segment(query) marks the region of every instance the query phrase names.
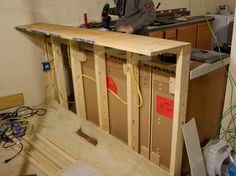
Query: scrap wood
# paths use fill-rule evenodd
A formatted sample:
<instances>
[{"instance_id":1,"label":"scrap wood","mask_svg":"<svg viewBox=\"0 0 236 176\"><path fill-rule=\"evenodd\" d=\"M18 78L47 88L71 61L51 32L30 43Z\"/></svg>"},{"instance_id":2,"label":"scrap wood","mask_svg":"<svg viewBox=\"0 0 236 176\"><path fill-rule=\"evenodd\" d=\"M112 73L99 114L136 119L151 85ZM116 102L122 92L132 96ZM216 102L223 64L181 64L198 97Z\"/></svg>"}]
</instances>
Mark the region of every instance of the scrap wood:
<instances>
[{"instance_id":1,"label":"scrap wood","mask_svg":"<svg viewBox=\"0 0 236 176\"><path fill-rule=\"evenodd\" d=\"M11 108L25 104L24 103L24 97L23 93L19 93L19 94L10 95L2 97L0 97L0 110L2 110L6 109Z\"/></svg>"},{"instance_id":2,"label":"scrap wood","mask_svg":"<svg viewBox=\"0 0 236 176\"><path fill-rule=\"evenodd\" d=\"M81 127L77 132L77 134L86 140L90 143L96 146L98 143L97 139L96 139L92 137L91 137L82 131Z\"/></svg>"}]
</instances>

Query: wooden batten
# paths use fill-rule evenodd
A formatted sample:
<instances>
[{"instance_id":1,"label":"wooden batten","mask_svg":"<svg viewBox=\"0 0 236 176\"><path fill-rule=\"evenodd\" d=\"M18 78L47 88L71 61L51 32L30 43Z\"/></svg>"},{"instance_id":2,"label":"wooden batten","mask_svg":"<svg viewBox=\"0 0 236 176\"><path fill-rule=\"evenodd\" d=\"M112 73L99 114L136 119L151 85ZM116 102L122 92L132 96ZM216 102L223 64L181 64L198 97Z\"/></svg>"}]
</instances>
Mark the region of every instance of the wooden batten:
<instances>
[{"instance_id":1,"label":"wooden batten","mask_svg":"<svg viewBox=\"0 0 236 176\"><path fill-rule=\"evenodd\" d=\"M19 93L19 94L10 95L8 96L0 97L0 110L2 110L14 107L19 106L24 104L24 98L23 93Z\"/></svg>"},{"instance_id":2,"label":"wooden batten","mask_svg":"<svg viewBox=\"0 0 236 176\"><path fill-rule=\"evenodd\" d=\"M179 54L177 55L176 74L175 89L174 110L173 124L172 139L171 153L170 174L173 175L179 175L181 172L182 152L183 146L182 126L185 122L186 117L187 99L188 90L189 74L189 70L190 58L191 48L183 48Z\"/></svg>"},{"instance_id":3,"label":"wooden batten","mask_svg":"<svg viewBox=\"0 0 236 176\"><path fill-rule=\"evenodd\" d=\"M51 98L55 99L56 97L53 85L52 76L52 72L50 71L44 71L43 74L44 85L46 93L46 98ZM37 38L37 42L39 49L40 47L41 57L41 61L44 62L49 62L51 64L50 58L48 56L48 52L47 45L46 41L45 36L42 36L38 35Z\"/></svg>"},{"instance_id":4,"label":"wooden batten","mask_svg":"<svg viewBox=\"0 0 236 176\"><path fill-rule=\"evenodd\" d=\"M108 132L109 132L109 124L108 105L107 91L107 87L106 78L107 80L106 73L105 54L105 48L101 46L94 45L94 52L95 70L96 76L97 94L98 102L99 120L99 124L100 128Z\"/></svg>"},{"instance_id":5,"label":"wooden batten","mask_svg":"<svg viewBox=\"0 0 236 176\"><path fill-rule=\"evenodd\" d=\"M83 118L87 119L86 112L85 101L84 90L82 74L82 70L81 61L85 60L87 60L83 58L87 56L82 52L80 51L80 47L78 42L76 42L70 41L70 47L71 65L73 84L74 92L76 107L76 111L79 116Z\"/></svg>"},{"instance_id":6,"label":"wooden batten","mask_svg":"<svg viewBox=\"0 0 236 176\"><path fill-rule=\"evenodd\" d=\"M139 98L138 94L139 78L139 68L138 63L139 65L139 55L134 53L127 52L127 66L128 70L127 75L127 97L128 117L128 145L133 149L137 151L139 150Z\"/></svg>"},{"instance_id":7,"label":"wooden batten","mask_svg":"<svg viewBox=\"0 0 236 176\"><path fill-rule=\"evenodd\" d=\"M51 37L53 38L51 38L52 45L53 55L55 67L55 71L57 76L57 80L58 92L60 102L64 107L68 109L68 102L66 86L66 81L64 69L64 65L63 58L61 50L61 46L60 39Z\"/></svg>"}]
</instances>

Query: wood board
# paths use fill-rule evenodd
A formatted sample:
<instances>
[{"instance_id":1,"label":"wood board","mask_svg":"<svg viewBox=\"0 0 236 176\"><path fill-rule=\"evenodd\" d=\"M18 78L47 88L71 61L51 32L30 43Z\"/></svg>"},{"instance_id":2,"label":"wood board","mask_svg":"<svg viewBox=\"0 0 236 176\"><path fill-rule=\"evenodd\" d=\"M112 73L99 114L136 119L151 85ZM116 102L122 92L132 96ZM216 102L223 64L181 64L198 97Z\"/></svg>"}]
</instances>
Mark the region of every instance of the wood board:
<instances>
[{"instance_id":1,"label":"wood board","mask_svg":"<svg viewBox=\"0 0 236 176\"><path fill-rule=\"evenodd\" d=\"M10 95L2 97L0 97L0 110L2 110L10 108L17 106L23 105L24 103L24 98L23 93L19 93L19 94Z\"/></svg>"},{"instance_id":2,"label":"wood board","mask_svg":"<svg viewBox=\"0 0 236 176\"><path fill-rule=\"evenodd\" d=\"M52 36L54 37L66 39L80 42L85 43L95 44L101 46L113 48L150 56L160 54L158 53L168 52L176 50L180 51L181 48L190 46L190 44L185 42L173 41L156 38L141 36L130 34L117 33L113 32L103 31L92 29L85 29L76 27L51 24L43 23L38 23L34 24L26 25L16 27L17 30L26 31L42 35Z\"/></svg>"}]
</instances>

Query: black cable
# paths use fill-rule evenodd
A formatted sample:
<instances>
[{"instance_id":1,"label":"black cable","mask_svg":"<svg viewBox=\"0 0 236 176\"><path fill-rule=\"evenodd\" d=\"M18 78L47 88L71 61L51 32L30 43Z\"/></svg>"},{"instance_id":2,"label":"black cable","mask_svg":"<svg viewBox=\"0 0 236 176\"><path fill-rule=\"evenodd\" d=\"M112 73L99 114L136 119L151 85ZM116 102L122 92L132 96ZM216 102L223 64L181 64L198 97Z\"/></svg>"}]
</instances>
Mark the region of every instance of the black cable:
<instances>
[{"instance_id":1,"label":"black cable","mask_svg":"<svg viewBox=\"0 0 236 176\"><path fill-rule=\"evenodd\" d=\"M5 160L4 162L5 164L12 160L13 159L21 153L23 149L23 144L22 143L18 144L21 146L20 150L13 156L10 158Z\"/></svg>"},{"instance_id":2,"label":"black cable","mask_svg":"<svg viewBox=\"0 0 236 176\"><path fill-rule=\"evenodd\" d=\"M14 142L6 142L3 144L3 148L4 148L6 149L11 147L17 144ZM5 145L9 143L13 143L12 144L7 146Z\"/></svg>"},{"instance_id":3,"label":"black cable","mask_svg":"<svg viewBox=\"0 0 236 176\"><path fill-rule=\"evenodd\" d=\"M17 132L13 129L15 128L19 128L13 125L18 122L18 120L26 119L31 117L35 115L42 116L43 116L47 113L46 109L40 108L31 108L27 106L21 106L17 108L16 111L1 114L0 123L1 121L5 121L1 126L3 131L1 131L0 135L0 139L6 142L2 146L6 149L14 146L17 145L13 140L14 137L17 138ZM22 152L23 148L23 144L21 142L20 145L20 149L15 155L10 158L5 160L4 163L8 163L10 161ZM12 131L10 135L8 135L7 136L6 131L10 130Z\"/></svg>"}]
</instances>

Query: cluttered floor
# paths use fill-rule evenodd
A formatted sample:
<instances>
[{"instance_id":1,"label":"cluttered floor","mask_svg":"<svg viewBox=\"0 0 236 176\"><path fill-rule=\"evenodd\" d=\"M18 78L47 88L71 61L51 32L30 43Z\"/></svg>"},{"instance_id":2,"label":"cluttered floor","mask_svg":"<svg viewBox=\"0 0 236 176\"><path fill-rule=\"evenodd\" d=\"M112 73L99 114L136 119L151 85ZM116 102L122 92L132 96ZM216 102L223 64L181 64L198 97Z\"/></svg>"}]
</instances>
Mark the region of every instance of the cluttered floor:
<instances>
[{"instance_id":1,"label":"cluttered floor","mask_svg":"<svg viewBox=\"0 0 236 176\"><path fill-rule=\"evenodd\" d=\"M91 123L77 116L73 113L65 109L55 101L52 101L46 105L40 107L47 109L47 113L43 116L36 116L31 117L27 130L26 136L20 140L23 146L23 151L16 157L6 164L4 160L13 155L20 149L17 145L6 149L1 146L0 153L0 174L1 176L34 175L40 176L49 175L53 175L70 176L74 175L83 176L101 176L105 175L114 176L151 176L156 175L164 176L165 174L153 164L133 151L126 145L103 131ZM0 145L4 145L2 141Z\"/></svg>"}]
</instances>

